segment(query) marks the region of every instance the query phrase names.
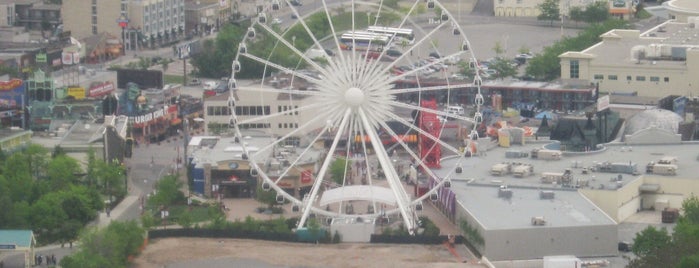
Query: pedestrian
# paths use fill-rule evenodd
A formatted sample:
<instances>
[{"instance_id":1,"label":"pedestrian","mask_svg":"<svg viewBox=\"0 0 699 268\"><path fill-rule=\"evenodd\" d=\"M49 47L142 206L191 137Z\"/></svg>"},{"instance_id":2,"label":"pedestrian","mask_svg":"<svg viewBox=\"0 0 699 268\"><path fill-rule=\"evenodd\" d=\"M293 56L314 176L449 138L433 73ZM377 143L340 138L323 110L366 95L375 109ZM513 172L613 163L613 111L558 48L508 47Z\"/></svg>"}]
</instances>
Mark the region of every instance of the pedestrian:
<instances>
[{"instance_id":1,"label":"pedestrian","mask_svg":"<svg viewBox=\"0 0 699 268\"><path fill-rule=\"evenodd\" d=\"M53 265L57 265L57 261L55 256L53 253L51 256L51 262Z\"/></svg>"}]
</instances>

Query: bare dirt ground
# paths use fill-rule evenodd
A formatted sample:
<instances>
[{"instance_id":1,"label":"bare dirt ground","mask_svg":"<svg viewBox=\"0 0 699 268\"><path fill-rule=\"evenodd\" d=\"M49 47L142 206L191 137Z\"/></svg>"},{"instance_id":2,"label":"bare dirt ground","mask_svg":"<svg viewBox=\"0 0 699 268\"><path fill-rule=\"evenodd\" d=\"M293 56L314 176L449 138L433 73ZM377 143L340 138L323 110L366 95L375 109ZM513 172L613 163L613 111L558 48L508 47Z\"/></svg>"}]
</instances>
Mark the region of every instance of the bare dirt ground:
<instances>
[{"instance_id":1,"label":"bare dirt ground","mask_svg":"<svg viewBox=\"0 0 699 268\"><path fill-rule=\"evenodd\" d=\"M343 243L339 244L312 244L277 242L253 240L233 239L170 238L153 240L138 258L134 260L133 267L145 268L178 267L328 267L399 267L404 268L417 267L484 267L475 263L461 263L448 251L444 245L395 245Z\"/></svg>"}]
</instances>

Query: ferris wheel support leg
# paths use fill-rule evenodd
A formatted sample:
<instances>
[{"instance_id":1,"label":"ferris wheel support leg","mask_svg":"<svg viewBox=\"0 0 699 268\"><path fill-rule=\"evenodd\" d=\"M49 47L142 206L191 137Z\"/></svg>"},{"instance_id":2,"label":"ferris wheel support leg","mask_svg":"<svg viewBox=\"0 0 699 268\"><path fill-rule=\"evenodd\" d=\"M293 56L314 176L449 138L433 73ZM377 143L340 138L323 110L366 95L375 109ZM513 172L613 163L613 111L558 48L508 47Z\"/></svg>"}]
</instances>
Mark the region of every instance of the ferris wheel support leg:
<instances>
[{"instance_id":1,"label":"ferris wheel support leg","mask_svg":"<svg viewBox=\"0 0 699 268\"><path fill-rule=\"evenodd\" d=\"M309 214L312 209L313 201L317 195L318 191L329 166L332 159L332 152L334 152L341 138L341 136L344 132L348 122L350 116L351 110L347 109L338 128L334 138L333 142L318 174L316 177L309 196L304 208L303 213L297 225L297 229L304 226Z\"/></svg>"},{"instance_id":2,"label":"ferris wheel support leg","mask_svg":"<svg viewBox=\"0 0 699 268\"><path fill-rule=\"evenodd\" d=\"M403 187L400 181L400 178L391 162L385 147L381 144L381 140L376 132L375 128L371 126L367 117L363 110L360 108L358 112L365 129L369 137L380 165L384 171L386 179L395 197L404 221L404 225L411 235L415 234L417 222L415 216L410 205L410 199ZM392 167L387 169L386 167Z\"/></svg>"}]
</instances>

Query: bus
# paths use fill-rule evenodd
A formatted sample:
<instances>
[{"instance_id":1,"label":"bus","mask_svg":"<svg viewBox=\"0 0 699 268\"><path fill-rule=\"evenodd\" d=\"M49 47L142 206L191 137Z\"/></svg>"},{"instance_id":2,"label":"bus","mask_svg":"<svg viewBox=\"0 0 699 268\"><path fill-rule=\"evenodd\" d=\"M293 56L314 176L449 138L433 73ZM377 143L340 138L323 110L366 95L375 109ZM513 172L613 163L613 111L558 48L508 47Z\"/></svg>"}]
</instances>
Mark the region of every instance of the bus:
<instances>
[{"instance_id":1,"label":"bus","mask_svg":"<svg viewBox=\"0 0 699 268\"><path fill-rule=\"evenodd\" d=\"M375 33L390 34L388 35L394 36L394 42L400 43L404 40L408 42L411 46L414 42L415 37L414 36L413 29L405 28L384 27L382 26L369 26L367 31Z\"/></svg>"},{"instance_id":2,"label":"bus","mask_svg":"<svg viewBox=\"0 0 699 268\"><path fill-rule=\"evenodd\" d=\"M375 33L363 31L350 31L342 34L340 41L342 44L340 48L350 50L353 46L357 50L367 50L382 51L384 48L389 46L391 36L387 34Z\"/></svg>"}]
</instances>

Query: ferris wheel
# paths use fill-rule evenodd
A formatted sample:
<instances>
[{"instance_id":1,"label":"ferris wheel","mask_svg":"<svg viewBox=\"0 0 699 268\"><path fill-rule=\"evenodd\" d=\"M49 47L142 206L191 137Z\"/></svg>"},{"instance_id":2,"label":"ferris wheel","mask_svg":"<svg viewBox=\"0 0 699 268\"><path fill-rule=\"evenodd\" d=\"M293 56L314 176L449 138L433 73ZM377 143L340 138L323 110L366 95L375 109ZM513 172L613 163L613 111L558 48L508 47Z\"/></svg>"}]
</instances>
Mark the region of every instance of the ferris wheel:
<instances>
[{"instance_id":1,"label":"ferris wheel","mask_svg":"<svg viewBox=\"0 0 699 268\"><path fill-rule=\"evenodd\" d=\"M452 177L462 172L461 168L441 167L440 160L443 156L458 157L460 161L471 154L465 153L464 145L445 138L446 125L453 124L467 125L465 137L474 141L479 137L476 128L483 120L480 70L470 42L450 11L455 9L433 0L400 1L401 7L390 7L383 2L333 2L320 1L313 7L303 6L297 1L272 0L253 18L233 61L229 87L230 126L242 148L244 158L249 161L251 174L257 177L262 190L276 192L277 202L292 202L292 210L300 214L299 228L304 227L311 217L323 217L330 219L357 219L373 220L394 215L411 234L417 230L419 213L425 200L437 201L440 188L450 187ZM248 128L257 128L273 137L267 146L255 147L244 142ZM406 181L418 173L433 180L432 187L419 193ZM431 171L435 168L451 168L449 175L438 177ZM245 69L254 67L261 70L251 79ZM446 109L461 106L472 108L467 112ZM464 68L470 70L467 77L458 75Z\"/></svg>"}]
</instances>

